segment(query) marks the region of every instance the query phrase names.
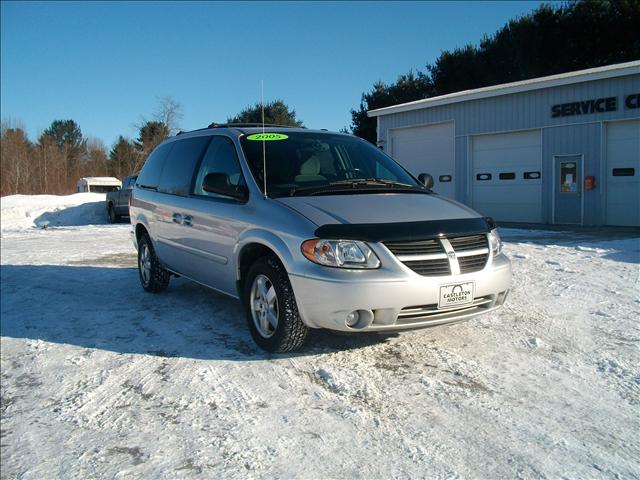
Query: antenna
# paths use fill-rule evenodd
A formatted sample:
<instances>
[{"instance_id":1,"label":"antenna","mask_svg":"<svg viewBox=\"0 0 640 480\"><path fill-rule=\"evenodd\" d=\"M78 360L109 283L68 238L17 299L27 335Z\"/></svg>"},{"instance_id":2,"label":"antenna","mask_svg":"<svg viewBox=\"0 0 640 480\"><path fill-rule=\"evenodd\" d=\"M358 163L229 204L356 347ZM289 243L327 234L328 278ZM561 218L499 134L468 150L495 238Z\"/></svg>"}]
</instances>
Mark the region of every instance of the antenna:
<instances>
[{"instance_id":1,"label":"antenna","mask_svg":"<svg viewBox=\"0 0 640 480\"><path fill-rule=\"evenodd\" d=\"M262 128L263 138L262 142L263 146L263 181L264 199L268 198L267 191L267 180L266 175L267 177L266 160L266 150L265 135L264 137L265 131L265 124L264 101L264 80L261 80L261 99L262 121Z\"/></svg>"}]
</instances>

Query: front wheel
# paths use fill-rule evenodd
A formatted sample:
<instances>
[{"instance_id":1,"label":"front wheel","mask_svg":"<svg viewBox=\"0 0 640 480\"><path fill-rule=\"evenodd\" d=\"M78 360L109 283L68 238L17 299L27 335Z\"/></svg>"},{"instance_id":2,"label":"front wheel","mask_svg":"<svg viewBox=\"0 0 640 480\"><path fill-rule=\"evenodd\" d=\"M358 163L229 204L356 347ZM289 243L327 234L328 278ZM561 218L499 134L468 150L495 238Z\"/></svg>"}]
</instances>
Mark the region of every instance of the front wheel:
<instances>
[{"instance_id":1,"label":"front wheel","mask_svg":"<svg viewBox=\"0 0 640 480\"><path fill-rule=\"evenodd\" d=\"M249 269L244 290L244 300L249 328L254 341L263 349L270 352L284 352L297 350L302 347L309 330L300 318L294 294L286 270L276 257L262 257Z\"/></svg>"},{"instance_id":2,"label":"front wheel","mask_svg":"<svg viewBox=\"0 0 640 480\"><path fill-rule=\"evenodd\" d=\"M163 268L155 253L152 243L149 237L145 233L140 240L138 246L138 268L140 281L144 290L154 293L160 292L166 289L169 285L170 275L169 271Z\"/></svg>"}]
</instances>

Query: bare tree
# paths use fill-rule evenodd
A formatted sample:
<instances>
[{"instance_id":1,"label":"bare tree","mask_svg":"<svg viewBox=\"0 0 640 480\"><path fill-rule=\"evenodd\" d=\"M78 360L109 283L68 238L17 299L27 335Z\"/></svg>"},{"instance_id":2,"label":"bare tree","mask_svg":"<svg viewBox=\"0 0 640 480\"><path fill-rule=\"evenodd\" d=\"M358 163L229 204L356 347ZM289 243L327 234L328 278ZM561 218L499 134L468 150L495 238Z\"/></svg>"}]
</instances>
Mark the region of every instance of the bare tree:
<instances>
[{"instance_id":1,"label":"bare tree","mask_svg":"<svg viewBox=\"0 0 640 480\"><path fill-rule=\"evenodd\" d=\"M154 112L154 120L163 123L167 128L170 135L175 135L180 129L179 123L183 116L183 109L181 104L176 101L172 96L164 96L162 97L157 97L157 106Z\"/></svg>"},{"instance_id":2,"label":"bare tree","mask_svg":"<svg viewBox=\"0 0 640 480\"><path fill-rule=\"evenodd\" d=\"M18 127L14 127L15 122L7 121L3 121L0 130L0 160L1 180L0 189L1 195L6 195L22 193L29 193L33 188L33 179L31 173L33 166L30 162L32 147L23 128Z\"/></svg>"},{"instance_id":3,"label":"bare tree","mask_svg":"<svg viewBox=\"0 0 640 480\"><path fill-rule=\"evenodd\" d=\"M86 157L81 169L82 176L104 176L108 175L108 151L103 141L94 137L89 137L86 142Z\"/></svg>"}]
</instances>

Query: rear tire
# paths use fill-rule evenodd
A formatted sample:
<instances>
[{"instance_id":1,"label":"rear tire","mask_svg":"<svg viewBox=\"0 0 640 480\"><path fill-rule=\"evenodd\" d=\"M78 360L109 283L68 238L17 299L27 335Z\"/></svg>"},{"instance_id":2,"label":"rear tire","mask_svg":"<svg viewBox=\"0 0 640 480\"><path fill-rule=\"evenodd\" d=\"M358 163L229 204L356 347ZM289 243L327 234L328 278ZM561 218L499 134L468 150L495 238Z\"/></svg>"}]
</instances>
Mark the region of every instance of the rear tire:
<instances>
[{"instance_id":1,"label":"rear tire","mask_svg":"<svg viewBox=\"0 0 640 480\"><path fill-rule=\"evenodd\" d=\"M108 212L109 222L113 224L118 222L119 218L117 214L115 212L113 205L109 205L108 210Z\"/></svg>"},{"instance_id":2,"label":"rear tire","mask_svg":"<svg viewBox=\"0 0 640 480\"><path fill-rule=\"evenodd\" d=\"M141 238L138 245L138 268L140 281L142 286L147 292L156 293L163 291L168 287L170 278L170 272L163 267L157 257L153 246L149 236L145 234Z\"/></svg>"},{"instance_id":3,"label":"rear tire","mask_svg":"<svg viewBox=\"0 0 640 480\"><path fill-rule=\"evenodd\" d=\"M254 340L260 347L269 352L285 352L298 350L304 345L308 332L308 328L302 321L299 314L294 294L285 268L276 257L270 256L258 259L249 270L244 287L244 301L249 329Z\"/></svg>"}]
</instances>

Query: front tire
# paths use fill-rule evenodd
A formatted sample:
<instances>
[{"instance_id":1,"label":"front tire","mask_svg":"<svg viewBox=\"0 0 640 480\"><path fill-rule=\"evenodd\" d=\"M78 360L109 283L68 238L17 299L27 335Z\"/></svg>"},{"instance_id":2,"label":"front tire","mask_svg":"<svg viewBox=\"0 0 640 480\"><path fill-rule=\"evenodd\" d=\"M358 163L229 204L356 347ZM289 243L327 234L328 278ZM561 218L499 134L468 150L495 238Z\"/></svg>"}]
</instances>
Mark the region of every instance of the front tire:
<instances>
[{"instance_id":1,"label":"front tire","mask_svg":"<svg viewBox=\"0 0 640 480\"><path fill-rule=\"evenodd\" d=\"M138 268L140 281L142 286L147 292L156 293L160 292L166 289L169 285L170 275L169 271L163 268L156 254L149 236L145 234L141 238L138 245Z\"/></svg>"},{"instance_id":2,"label":"front tire","mask_svg":"<svg viewBox=\"0 0 640 480\"><path fill-rule=\"evenodd\" d=\"M271 256L258 259L249 270L244 288L244 299L249 329L254 340L260 347L269 352L285 352L298 350L303 346L308 333L308 329L301 319L297 307L295 297L286 270L277 258Z\"/></svg>"}]
</instances>

